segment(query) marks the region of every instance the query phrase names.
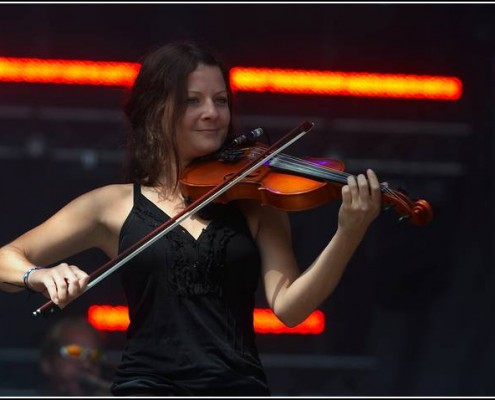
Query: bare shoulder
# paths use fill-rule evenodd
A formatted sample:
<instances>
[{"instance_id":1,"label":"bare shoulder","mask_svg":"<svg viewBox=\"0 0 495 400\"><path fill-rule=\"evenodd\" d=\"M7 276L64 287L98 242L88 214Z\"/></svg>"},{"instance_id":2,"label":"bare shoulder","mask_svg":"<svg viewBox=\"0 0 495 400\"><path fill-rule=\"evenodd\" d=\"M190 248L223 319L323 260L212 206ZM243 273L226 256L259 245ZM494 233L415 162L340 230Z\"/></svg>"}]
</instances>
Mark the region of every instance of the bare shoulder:
<instances>
[{"instance_id":1,"label":"bare shoulder","mask_svg":"<svg viewBox=\"0 0 495 400\"><path fill-rule=\"evenodd\" d=\"M62 215L67 213L75 218L89 220L104 226L113 231L118 230L129 213L132 208L133 202L133 188L132 184L110 184L96 188L81 195L69 203L62 211Z\"/></svg>"},{"instance_id":2,"label":"bare shoulder","mask_svg":"<svg viewBox=\"0 0 495 400\"><path fill-rule=\"evenodd\" d=\"M92 190L85 194L101 201L112 201L132 196L133 189L132 184L110 184Z\"/></svg>"},{"instance_id":3,"label":"bare shoulder","mask_svg":"<svg viewBox=\"0 0 495 400\"><path fill-rule=\"evenodd\" d=\"M77 203L84 204L91 207L93 211L100 210L104 213L107 207L115 207L122 203L126 203L132 200L132 184L111 184L109 185L99 187L85 193L73 200L73 203Z\"/></svg>"},{"instance_id":4,"label":"bare shoulder","mask_svg":"<svg viewBox=\"0 0 495 400\"><path fill-rule=\"evenodd\" d=\"M133 204L133 184L110 184L93 190L87 193L92 199L100 211L100 217L105 225L115 226L115 224L120 226L132 208Z\"/></svg>"}]
</instances>

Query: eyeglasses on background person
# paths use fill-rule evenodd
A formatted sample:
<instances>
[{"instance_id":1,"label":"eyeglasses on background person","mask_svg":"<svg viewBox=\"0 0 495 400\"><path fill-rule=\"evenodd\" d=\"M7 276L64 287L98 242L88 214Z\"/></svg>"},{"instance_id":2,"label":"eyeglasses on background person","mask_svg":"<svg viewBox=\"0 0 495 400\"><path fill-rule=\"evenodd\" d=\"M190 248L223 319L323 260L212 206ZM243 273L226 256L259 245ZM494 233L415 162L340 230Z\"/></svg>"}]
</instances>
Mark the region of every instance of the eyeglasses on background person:
<instances>
[{"instance_id":1,"label":"eyeglasses on background person","mask_svg":"<svg viewBox=\"0 0 495 400\"><path fill-rule=\"evenodd\" d=\"M77 360L83 361L84 360L89 359L93 361L101 361L103 354L99 349L94 348L90 348L76 344L67 344L59 348L59 352L62 357L66 359Z\"/></svg>"}]
</instances>

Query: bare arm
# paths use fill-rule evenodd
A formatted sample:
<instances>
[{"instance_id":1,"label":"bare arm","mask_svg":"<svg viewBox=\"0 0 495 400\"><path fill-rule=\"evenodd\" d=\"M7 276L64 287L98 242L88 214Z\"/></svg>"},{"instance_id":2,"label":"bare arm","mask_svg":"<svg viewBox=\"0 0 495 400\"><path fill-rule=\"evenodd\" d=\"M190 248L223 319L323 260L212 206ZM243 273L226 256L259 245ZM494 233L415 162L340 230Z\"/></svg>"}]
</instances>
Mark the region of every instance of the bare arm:
<instances>
[{"instance_id":1,"label":"bare arm","mask_svg":"<svg viewBox=\"0 0 495 400\"><path fill-rule=\"evenodd\" d=\"M99 248L109 254L115 251L116 245L114 235L109 234L110 228L106 211L114 198L119 194L116 186L108 186L87 193L77 198L68 204L46 221L22 235L0 249L0 288L6 291L18 291L25 287L22 277L25 272L34 266L44 266L56 263L66 258L91 248ZM80 294L86 288L88 281L88 274L77 267L62 262L54 267L32 271L28 280L29 287L50 297L52 301L62 306Z\"/></svg>"},{"instance_id":2,"label":"bare arm","mask_svg":"<svg viewBox=\"0 0 495 400\"><path fill-rule=\"evenodd\" d=\"M357 180L351 177L342 189L342 205L339 211L339 221L337 231L328 244L312 264L302 274L296 264L291 243L289 220L285 213L272 210L262 209L257 240L260 247L263 263L263 278L267 300L276 315L288 326L294 326L301 322L332 293L339 282L348 263L364 236L370 224L379 213L381 198L378 179L373 171L368 171L368 182L364 175L360 175Z\"/></svg>"}]
</instances>

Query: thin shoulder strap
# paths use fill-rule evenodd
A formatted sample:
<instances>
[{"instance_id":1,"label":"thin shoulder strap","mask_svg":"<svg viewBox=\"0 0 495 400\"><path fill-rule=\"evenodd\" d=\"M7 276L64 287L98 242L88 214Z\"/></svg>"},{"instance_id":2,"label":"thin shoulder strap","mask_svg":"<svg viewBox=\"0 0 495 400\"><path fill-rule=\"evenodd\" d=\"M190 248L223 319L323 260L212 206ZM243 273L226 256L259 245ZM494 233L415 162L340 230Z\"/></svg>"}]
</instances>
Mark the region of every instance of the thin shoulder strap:
<instances>
[{"instance_id":1,"label":"thin shoulder strap","mask_svg":"<svg viewBox=\"0 0 495 400\"><path fill-rule=\"evenodd\" d=\"M134 204L135 206L138 202L141 194L141 187L140 183L135 182L133 185L133 198Z\"/></svg>"}]
</instances>

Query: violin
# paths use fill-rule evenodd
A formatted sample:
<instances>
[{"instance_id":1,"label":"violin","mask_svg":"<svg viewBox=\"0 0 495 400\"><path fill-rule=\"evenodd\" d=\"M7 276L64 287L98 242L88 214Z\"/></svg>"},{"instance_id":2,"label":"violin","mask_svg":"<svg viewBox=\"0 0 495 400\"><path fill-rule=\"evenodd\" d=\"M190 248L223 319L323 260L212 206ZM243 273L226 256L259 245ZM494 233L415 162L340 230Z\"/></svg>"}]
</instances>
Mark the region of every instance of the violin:
<instances>
[{"instance_id":1,"label":"violin","mask_svg":"<svg viewBox=\"0 0 495 400\"><path fill-rule=\"evenodd\" d=\"M319 158L307 158L303 159L284 154L278 154L244 178L234 186L217 198L216 202L226 203L233 200L244 199L258 200L262 204L286 211L301 211L320 206L333 200L341 198L341 187L347 183L348 173L344 172L345 166L342 160ZM227 149L218 153L213 159L194 163L187 167L182 175L179 183L183 194L189 200L198 198L213 187L232 176L248 162L266 150L266 146L260 143L254 145ZM400 220L406 219L414 225L424 225L431 221L433 216L432 208L427 201L422 199L412 200L405 193L391 188L385 183L381 183L383 209L394 208L400 215Z\"/></svg>"}]
</instances>

